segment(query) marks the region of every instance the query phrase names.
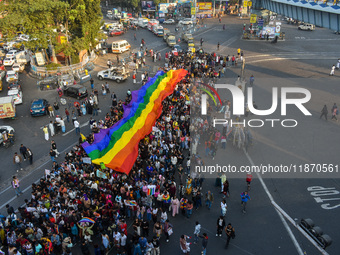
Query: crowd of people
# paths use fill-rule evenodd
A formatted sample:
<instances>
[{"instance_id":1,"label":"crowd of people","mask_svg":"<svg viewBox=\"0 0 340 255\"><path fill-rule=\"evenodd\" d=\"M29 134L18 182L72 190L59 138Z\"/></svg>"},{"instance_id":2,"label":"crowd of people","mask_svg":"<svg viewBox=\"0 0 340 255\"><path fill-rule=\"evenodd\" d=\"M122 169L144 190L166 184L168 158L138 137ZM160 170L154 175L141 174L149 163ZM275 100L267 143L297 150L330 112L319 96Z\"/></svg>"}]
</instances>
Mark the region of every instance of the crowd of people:
<instances>
[{"instance_id":1,"label":"crowd of people","mask_svg":"<svg viewBox=\"0 0 340 255\"><path fill-rule=\"evenodd\" d=\"M215 197L211 191L202 192L202 187L204 180L203 176L189 169L193 165L203 165L204 161L195 148L202 140L218 143L223 138L223 134L217 138L215 130L208 119L190 120L190 101L194 103L196 94L194 78L203 79L211 76L218 66L225 67L224 58L211 54L204 53L168 52L166 56L166 64L163 70L185 68L189 73L177 86L173 94L164 100L162 114L156 122L151 133L139 142L139 154L130 174L126 175L104 167L92 164L86 160L87 156L81 145L81 137L78 145L65 155L65 160L57 162L55 158L59 154L52 142L51 150L52 168L38 184L32 184L31 199L25 201L25 206L19 208L17 214L11 206L7 205L8 216L1 219L0 239L10 255L17 254L72 254L73 245L79 244L83 254L90 254L90 250L94 248L95 254L107 254L112 248L117 254L150 255L159 255L163 239L168 243L174 231L170 215L175 218L178 213L190 218L193 212L201 208L203 198L208 209L210 209ZM90 117L91 133L85 138L89 143L93 143L93 135L102 129L109 128L122 118L124 109L123 105L131 102L131 92L129 89L125 99L119 101L113 91L111 95L112 104L104 119L97 122ZM179 244L182 252L189 255L190 245L186 241L186 235L182 235ZM196 232L202 239L202 252L206 252L208 238L206 232L201 236ZM228 192L228 183L226 179L221 179L222 191ZM226 214L226 200L221 202L222 219ZM128 231L127 222L132 222L133 231ZM143 83L147 82L148 76L144 72ZM77 112L81 117L81 105L78 105ZM94 94L92 100L98 101L98 95ZM76 121L77 114L73 112L71 116ZM84 106L89 113L88 104L84 101ZM16 187L17 194L21 195L21 190ZM195 92L193 96L189 93L193 88ZM194 145L190 155L190 146ZM225 233L229 231L226 226Z\"/></svg>"}]
</instances>

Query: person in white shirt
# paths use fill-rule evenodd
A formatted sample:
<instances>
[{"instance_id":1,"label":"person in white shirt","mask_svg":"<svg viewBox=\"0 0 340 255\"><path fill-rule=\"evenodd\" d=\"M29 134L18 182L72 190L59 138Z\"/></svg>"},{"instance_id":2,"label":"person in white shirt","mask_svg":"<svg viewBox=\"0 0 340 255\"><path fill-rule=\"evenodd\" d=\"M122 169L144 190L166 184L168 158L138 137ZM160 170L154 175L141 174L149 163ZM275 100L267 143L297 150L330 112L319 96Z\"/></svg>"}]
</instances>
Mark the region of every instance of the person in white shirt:
<instances>
[{"instance_id":1,"label":"person in white shirt","mask_svg":"<svg viewBox=\"0 0 340 255\"><path fill-rule=\"evenodd\" d=\"M127 236L123 233L121 234L120 243L121 247L123 247L123 249L126 245Z\"/></svg>"},{"instance_id":2,"label":"person in white shirt","mask_svg":"<svg viewBox=\"0 0 340 255\"><path fill-rule=\"evenodd\" d=\"M74 124L76 135L80 134L80 125L77 119L76 121L75 119Z\"/></svg>"},{"instance_id":3,"label":"person in white shirt","mask_svg":"<svg viewBox=\"0 0 340 255\"><path fill-rule=\"evenodd\" d=\"M113 234L114 243L115 247L118 247L120 245L121 235L116 229Z\"/></svg>"}]
</instances>

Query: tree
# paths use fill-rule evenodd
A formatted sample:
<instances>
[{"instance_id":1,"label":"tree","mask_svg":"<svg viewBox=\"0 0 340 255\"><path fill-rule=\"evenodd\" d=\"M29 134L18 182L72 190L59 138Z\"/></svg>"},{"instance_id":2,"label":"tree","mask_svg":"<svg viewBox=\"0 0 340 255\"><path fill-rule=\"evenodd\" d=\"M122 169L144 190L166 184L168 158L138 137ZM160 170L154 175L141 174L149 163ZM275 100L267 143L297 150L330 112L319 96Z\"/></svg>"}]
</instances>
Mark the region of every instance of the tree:
<instances>
[{"instance_id":1,"label":"tree","mask_svg":"<svg viewBox=\"0 0 340 255\"><path fill-rule=\"evenodd\" d=\"M50 45L56 46L56 51L66 51L68 56L75 55L84 49L90 49L97 44L96 39L100 37L99 31L102 24L102 15L100 7L100 0L20 0L16 1L11 1L6 4L0 1L0 13L6 13L0 21L0 26L5 39L11 40L20 32L30 36L30 40L24 43L26 47L34 51L41 49L46 49ZM56 39L59 32L65 32L68 42L64 45L59 45Z\"/></svg>"}]
</instances>

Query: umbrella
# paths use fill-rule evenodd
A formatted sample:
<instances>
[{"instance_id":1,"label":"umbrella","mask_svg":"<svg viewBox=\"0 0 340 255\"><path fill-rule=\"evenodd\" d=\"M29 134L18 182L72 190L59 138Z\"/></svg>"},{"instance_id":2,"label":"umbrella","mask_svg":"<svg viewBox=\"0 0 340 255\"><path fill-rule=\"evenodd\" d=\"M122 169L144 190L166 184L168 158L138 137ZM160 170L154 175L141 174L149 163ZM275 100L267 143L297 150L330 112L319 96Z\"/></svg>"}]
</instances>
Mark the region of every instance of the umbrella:
<instances>
[{"instance_id":1,"label":"umbrella","mask_svg":"<svg viewBox=\"0 0 340 255\"><path fill-rule=\"evenodd\" d=\"M87 217L82 218L79 222L79 223L83 222L94 223L96 222L92 219Z\"/></svg>"}]
</instances>

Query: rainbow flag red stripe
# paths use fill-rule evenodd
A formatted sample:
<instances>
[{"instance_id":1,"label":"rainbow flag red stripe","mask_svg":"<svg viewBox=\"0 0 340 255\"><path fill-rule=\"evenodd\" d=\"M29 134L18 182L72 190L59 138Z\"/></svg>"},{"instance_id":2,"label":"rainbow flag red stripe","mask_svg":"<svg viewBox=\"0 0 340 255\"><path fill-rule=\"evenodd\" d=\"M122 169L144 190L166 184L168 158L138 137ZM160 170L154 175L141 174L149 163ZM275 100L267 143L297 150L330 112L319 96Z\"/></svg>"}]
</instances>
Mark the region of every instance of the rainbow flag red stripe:
<instances>
[{"instance_id":1,"label":"rainbow flag red stripe","mask_svg":"<svg viewBox=\"0 0 340 255\"><path fill-rule=\"evenodd\" d=\"M132 92L132 99L129 105L124 107L124 114L122 119L109 129L103 129L98 133L94 135L94 143L83 142L82 146L94 164L100 165L102 162L107 167L123 173L129 174L130 171L138 155L138 142L151 132L152 128L162 111L162 101L173 92L178 82L182 80L188 72L183 69L178 70L172 70L166 73L162 71L158 72L149 82L140 89Z\"/></svg>"}]
</instances>

